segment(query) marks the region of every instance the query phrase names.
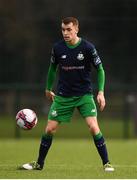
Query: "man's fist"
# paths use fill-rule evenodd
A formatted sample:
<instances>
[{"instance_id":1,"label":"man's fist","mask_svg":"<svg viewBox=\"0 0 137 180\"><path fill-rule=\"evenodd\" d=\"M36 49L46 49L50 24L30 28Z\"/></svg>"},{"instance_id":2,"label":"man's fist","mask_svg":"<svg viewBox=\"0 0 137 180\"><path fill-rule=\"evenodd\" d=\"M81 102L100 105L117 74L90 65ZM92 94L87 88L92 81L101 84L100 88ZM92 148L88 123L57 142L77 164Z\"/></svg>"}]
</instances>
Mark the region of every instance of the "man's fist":
<instances>
[{"instance_id":1,"label":"man's fist","mask_svg":"<svg viewBox=\"0 0 137 180\"><path fill-rule=\"evenodd\" d=\"M104 108L106 103L105 104L105 99L103 91L99 91L97 97L97 101L99 105L100 111L103 111Z\"/></svg>"}]
</instances>

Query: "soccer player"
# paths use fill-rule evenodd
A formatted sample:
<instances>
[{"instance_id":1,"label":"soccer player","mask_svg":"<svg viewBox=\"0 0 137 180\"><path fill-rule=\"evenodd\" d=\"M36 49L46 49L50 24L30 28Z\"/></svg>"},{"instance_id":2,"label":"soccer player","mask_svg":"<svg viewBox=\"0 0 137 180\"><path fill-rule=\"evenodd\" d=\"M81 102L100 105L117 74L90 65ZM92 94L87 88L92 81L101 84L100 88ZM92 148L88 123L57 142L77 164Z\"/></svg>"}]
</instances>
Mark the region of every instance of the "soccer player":
<instances>
[{"instance_id":1,"label":"soccer player","mask_svg":"<svg viewBox=\"0 0 137 180\"><path fill-rule=\"evenodd\" d=\"M56 43L53 47L51 57L51 61L48 73L46 90L45 92L47 97L53 101L48 116L48 120L47 124L45 128L45 132L42 137L39 150L39 154L38 158L36 162L29 163L22 165L23 169L31 170L35 169L38 170L42 170L44 166L45 159L52 143L53 135L60 123L65 122L70 122L74 109L77 108L82 116L85 120L88 126L98 152L101 158L103 165L104 171L114 171L114 169L110 163L106 146L105 141L103 135L100 130L97 119L97 111L95 103L93 97L93 87L91 81L92 75L91 71L93 67L97 70L98 87L97 102L98 102L100 111L103 111L105 104L104 89L105 79L105 75L102 63L100 58L93 44L78 36L79 27L79 23L77 19L73 17L67 17L62 20L61 28L62 30L63 40ZM55 95L52 91L53 83L55 79L57 68L59 74L59 78L57 86L57 94Z\"/></svg>"}]
</instances>

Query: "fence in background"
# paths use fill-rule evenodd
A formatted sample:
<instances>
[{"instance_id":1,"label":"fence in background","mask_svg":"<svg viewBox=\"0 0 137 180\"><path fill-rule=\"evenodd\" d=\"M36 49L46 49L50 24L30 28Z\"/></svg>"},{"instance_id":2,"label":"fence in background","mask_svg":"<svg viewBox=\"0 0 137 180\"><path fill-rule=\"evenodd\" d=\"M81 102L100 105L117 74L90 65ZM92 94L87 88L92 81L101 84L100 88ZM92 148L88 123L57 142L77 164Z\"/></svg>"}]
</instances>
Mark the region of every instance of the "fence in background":
<instances>
[{"instance_id":1,"label":"fence in background","mask_svg":"<svg viewBox=\"0 0 137 180\"><path fill-rule=\"evenodd\" d=\"M50 103L46 98L44 92L44 86L41 84L33 84L29 85L21 84L8 84L6 85L1 85L0 88L0 112L1 116L10 116L15 117L16 114L20 109L27 108L33 109L35 111L42 117L43 116L47 116L49 110L50 104ZM122 121L123 127L123 131L122 133L124 138L128 138L129 137L130 125L131 123L133 128L134 134L134 136L137 137L137 115L136 111L137 97L137 86L131 87L124 85L114 85L116 86L110 87L106 89L106 101L107 105L103 113L99 113L99 117L105 120L107 121L108 120L117 122ZM14 135L19 136L19 131L15 127L16 131ZM119 127L116 128L116 132L117 134L117 130Z\"/></svg>"}]
</instances>

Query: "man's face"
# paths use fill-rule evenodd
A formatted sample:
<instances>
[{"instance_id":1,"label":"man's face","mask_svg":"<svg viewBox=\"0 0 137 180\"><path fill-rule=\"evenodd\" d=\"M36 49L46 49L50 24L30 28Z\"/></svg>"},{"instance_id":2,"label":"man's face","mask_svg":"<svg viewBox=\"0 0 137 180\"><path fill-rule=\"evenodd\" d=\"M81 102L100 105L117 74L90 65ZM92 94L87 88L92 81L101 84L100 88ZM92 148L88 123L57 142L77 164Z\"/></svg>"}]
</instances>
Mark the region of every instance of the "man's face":
<instances>
[{"instance_id":1,"label":"man's face","mask_svg":"<svg viewBox=\"0 0 137 180\"><path fill-rule=\"evenodd\" d=\"M78 30L78 28L75 24L74 26L72 22L68 24L66 24L62 23L62 33L63 37L66 42L71 42L75 40L77 36Z\"/></svg>"}]
</instances>

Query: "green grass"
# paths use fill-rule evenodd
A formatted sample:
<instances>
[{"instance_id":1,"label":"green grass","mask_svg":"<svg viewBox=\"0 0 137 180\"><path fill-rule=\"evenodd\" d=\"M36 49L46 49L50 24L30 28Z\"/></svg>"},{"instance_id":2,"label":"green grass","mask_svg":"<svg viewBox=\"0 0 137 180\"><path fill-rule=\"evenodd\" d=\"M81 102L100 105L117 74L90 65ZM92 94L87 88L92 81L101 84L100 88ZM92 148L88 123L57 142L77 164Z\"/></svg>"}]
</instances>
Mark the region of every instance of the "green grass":
<instances>
[{"instance_id":1,"label":"green grass","mask_svg":"<svg viewBox=\"0 0 137 180\"><path fill-rule=\"evenodd\" d=\"M122 178L128 179L137 178L137 140L107 140L107 144L111 161L114 165L115 169L115 172L107 173L103 171L102 165L93 142L89 139L63 139L55 138L52 146L47 157L46 164L45 168L41 171L29 171L17 170L17 166L22 164L36 159L39 147L39 141L37 138L16 140L7 138L0 141L0 178L33 179L33 178L46 179L55 178L59 179L64 178L64 179L69 178L83 179L87 178L89 179L94 178L124 179Z\"/></svg>"}]
</instances>

